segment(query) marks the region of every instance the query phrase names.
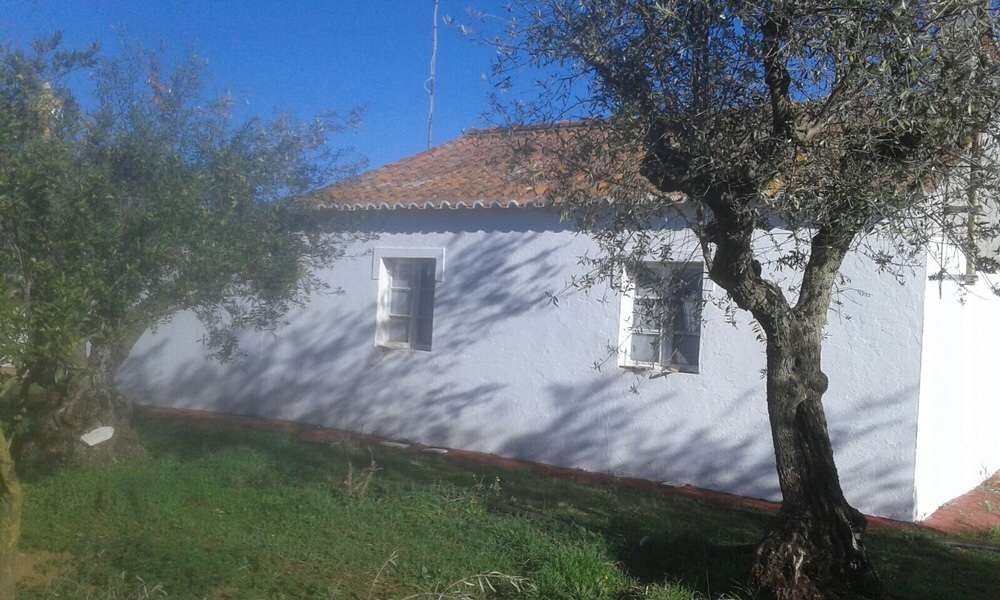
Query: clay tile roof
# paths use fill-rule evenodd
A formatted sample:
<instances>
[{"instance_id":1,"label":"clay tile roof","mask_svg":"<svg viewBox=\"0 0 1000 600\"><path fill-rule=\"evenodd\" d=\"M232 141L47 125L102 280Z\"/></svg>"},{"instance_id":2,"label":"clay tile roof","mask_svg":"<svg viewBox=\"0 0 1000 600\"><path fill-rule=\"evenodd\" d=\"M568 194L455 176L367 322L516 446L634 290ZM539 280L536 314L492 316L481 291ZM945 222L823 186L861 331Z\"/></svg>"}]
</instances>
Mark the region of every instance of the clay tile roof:
<instances>
[{"instance_id":1,"label":"clay tile roof","mask_svg":"<svg viewBox=\"0 0 1000 600\"><path fill-rule=\"evenodd\" d=\"M539 161L552 160L553 150L569 129L574 134L595 127L592 123L582 122L552 126L503 129L471 130L456 139L429 150L322 189L305 199L306 204L314 207L357 210L409 208L460 208L541 206L547 203L546 192L550 186L536 174L545 170ZM514 152L529 152L527 164L523 155L515 159Z\"/></svg>"}]
</instances>

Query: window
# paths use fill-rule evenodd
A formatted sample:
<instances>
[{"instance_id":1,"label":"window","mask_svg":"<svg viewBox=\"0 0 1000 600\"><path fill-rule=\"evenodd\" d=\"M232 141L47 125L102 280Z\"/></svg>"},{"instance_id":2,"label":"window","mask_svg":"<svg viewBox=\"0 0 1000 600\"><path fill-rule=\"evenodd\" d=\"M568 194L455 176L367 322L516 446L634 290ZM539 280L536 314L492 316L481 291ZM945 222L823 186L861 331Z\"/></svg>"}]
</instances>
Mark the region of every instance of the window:
<instances>
[{"instance_id":1,"label":"window","mask_svg":"<svg viewBox=\"0 0 1000 600\"><path fill-rule=\"evenodd\" d=\"M436 261L432 258L395 258L381 257L381 267L378 306L376 342L380 346L430 351L432 343L433 317L436 271Z\"/></svg>"},{"instance_id":2,"label":"window","mask_svg":"<svg viewBox=\"0 0 1000 600\"><path fill-rule=\"evenodd\" d=\"M619 357L619 366L637 368L651 368L689 372L698 372L699 365L703 270L700 263L643 263L640 267L628 270L624 275L621 309L621 323Z\"/></svg>"}]
</instances>

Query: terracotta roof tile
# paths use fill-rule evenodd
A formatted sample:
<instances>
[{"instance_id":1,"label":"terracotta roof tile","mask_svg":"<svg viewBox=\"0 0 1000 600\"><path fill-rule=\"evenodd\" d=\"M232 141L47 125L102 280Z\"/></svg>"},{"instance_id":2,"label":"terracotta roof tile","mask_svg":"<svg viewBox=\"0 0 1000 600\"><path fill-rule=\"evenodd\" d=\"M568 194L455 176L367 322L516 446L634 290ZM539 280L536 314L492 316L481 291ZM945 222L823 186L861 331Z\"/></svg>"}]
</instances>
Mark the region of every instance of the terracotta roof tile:
<instances>
[{"instance_id":1,"label":"terracotta roof tile","mask_svg":"<svg viewBox=\"0 0 1000 600\"><path fill-rule=\"evenodd\" d=\"M559 172L559 169L545 169L545 161L555 160L560 146L569 137L597 129L595 125L586 122L554 126L507 129L472 130L459 138L429 150L322 189L306 199L306 203L315 207L355 210L409 208L458 208L540 206L547 203L546 193L555 187L555 181L547 181L538 173ZM593 191L599 196L602 191L598 184Z\"/></svg>"}]
</instances>

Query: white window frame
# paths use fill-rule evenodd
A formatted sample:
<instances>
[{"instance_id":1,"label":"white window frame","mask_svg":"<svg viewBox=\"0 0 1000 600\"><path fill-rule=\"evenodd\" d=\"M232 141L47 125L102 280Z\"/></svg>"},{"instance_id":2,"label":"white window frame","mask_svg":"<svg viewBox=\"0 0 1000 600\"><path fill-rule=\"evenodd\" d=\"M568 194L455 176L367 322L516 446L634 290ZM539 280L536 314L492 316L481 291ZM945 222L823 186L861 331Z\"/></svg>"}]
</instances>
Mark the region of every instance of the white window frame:
<instances>
[{"instance_id":1,"label":"white window frame","mask_svg":"<svg viewBox=\"0 0 1000 600\"><path fill-rule=\"evenodd\" d=\"M632 326L635 303L637 299L637 287L632 273L625 267L622 274L620 305L618 363L621 368L648 370L655 370L696 374L700 372L702 341L701 323L699 323L697 335L699 339L697 359L693 365L672 362L663 358L672 355L674 331L661 326L659 330L634 330ZM655 362L635 360L631 357L632 334L659 335L660 358ZM703 302L706 293L703 262L645 262L645 266L649 269L667 271L695 269L702 273L701 295L698 301Z\"/></svg>"},{"instance_id":2,"label":"white window frame","mask_svg":"<svg viewBox=\"0 0 1000 600\"><path fill-rule=\"evenodd\" d=\"M434 297L437 293L437 283L442 280L443 268L443 249L376 249L373 253L373 274L378 280L376 315L375 345L383 348L411 350L428 352L432 350L433 342L434 298L430 308L431 332L431 345L417 345L416 323L421 319L418 308L421 295L420 288L410 288L411 303L409 309L409 328L407 342L389 341L389 322L392 316L391 309L391 293L394 288L389 263L394 262L421 262L430 260L434 262L435 280Z\"/></svg>"},{"instance_id":3,"label":"white window frame","mask_svg":"<svg viewBox=\"0 0 1000 600\"><path fill-rule=\"evenodd\" d=\"M384 259L420 258L435 259L435 279L438 284L444 281L445 263L445 248L384 248L380 247L372 249L371 253L373 258L371 276L372 280L381 280Z\"/></svg>"}]
</instances>

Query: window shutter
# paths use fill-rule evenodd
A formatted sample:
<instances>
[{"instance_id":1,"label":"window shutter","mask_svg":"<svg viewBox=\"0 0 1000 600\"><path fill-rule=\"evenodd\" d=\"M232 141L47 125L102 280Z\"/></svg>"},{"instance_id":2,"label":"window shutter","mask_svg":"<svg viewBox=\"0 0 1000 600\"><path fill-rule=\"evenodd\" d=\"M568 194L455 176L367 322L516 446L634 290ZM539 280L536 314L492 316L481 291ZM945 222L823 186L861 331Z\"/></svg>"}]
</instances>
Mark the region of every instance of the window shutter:
<instances>
[{"instance_id":1,"label":"window shutter","mask_svg":"<svg viewBox=\"0 0 1000 600\"><path fill-rule=\"evenodd\" d=\"M420 258L384 256L379 258L378 273L379 284L376 305L376 345L387 347L431 350L435 284L437 276L436 260L432 258Z\"/></svg>"},{"instance_id":2,"label":"window shutter","mask_svg":"<svg viewBox=\"0 0 1000 600\"><path fill-rule=\"evenodd\" d=\"M703 266L699 263L649 263L643 266L655 273L654 280L640 289L636 274L626 271L622 275L622 289L620 310L619 365L623 367L644 368L657 368L674 371L698 372L700 356L701 306L703 294ZM648 315L641 312L646 306L651 306Z\"/></svg>"},{"instance_id":3,"label":"window shutter","mask_svg":"<svg viewBox=\"0 0 1000 600\"><path fill-rule=\"evenodd\" d=\"M630 354L632 320L634 311L634 289L632 279L626 268L623 267L621 286L622 292L620 300L620 323L618 355L618 365L624 367L634 366Z\"/></svg>"},{"instance_id":4,"label":"window shutter","mask_svg":"<svg viewBox=\"0 0 1000 600\"><path fill-rule=\"evenodd\" d=\"M390 278L388 270L388 266L385 259L379 259L379 266L378 288L376 302L376 345L384 345L387 341L390 288Z\"/></svg>"}]
</instances>

